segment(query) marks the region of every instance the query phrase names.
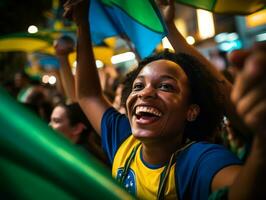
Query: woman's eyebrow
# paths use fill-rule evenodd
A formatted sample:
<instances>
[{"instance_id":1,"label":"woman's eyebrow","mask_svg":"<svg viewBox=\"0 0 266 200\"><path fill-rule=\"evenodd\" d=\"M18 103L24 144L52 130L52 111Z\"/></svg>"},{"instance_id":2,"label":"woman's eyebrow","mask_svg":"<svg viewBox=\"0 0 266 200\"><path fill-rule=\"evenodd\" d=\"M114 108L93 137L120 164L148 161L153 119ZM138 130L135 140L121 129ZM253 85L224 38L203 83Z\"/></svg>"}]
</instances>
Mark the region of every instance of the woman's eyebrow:
<instances>
[{"instance_id":1,"label":"woman's eyebrow","mask_svg":"<svg viewBox=\"0 0 266 200\"><path fill-rule=\"evenodd\" d=\"M178 80L178 78L173 76L167 75L164 75L160 76L160 79L163 80L170 79L176 81Z\"/></svg>"},{"instance_id":2,"label":"woman's eyebrow","mask_svg":"<svg viewBox=\"0 0 266 200\"><path fill-rule=\"evenodd\" d=\"M135 79L135 80L138 79L144 79L144 76L142 75L138 75Z\"/></svg>"}]
</instances>

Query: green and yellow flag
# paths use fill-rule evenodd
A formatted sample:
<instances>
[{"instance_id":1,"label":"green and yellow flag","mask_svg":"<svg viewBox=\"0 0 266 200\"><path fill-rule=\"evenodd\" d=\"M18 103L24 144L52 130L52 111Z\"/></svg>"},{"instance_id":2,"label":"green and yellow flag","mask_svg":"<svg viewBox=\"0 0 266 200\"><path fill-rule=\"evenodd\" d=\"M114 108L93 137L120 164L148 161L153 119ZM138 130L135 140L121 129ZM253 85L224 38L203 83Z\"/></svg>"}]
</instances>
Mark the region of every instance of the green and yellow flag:
<instances>
[{"instance_id":1,"label":"green and yellow flag","mask_svg":"<svg viewBox=\"0 0 266 200\"><path fill-rule=\"evenodd\" d=\"M224 14L241 14L245 15L253 13L262 9L266 7L266 1L264 0L176 0L177 3L180 3L195 7L196 8L200 9L204 9L212 12Z\"/></svg>"},{"instance_id":2,"label":"green and yellow flag","mask_svg":"<svg viewBox=\"0 0 266 200\"><path fill-rule=\"evenodd\" d=\"M0 37L0 52L18 51L22 51L30 53L33 52L37 51L41 51L51 46L53 42L53 40L51 37L38 35L38 34L16 33L16 34L5 35Z\"/></svg>"}]
</instances>

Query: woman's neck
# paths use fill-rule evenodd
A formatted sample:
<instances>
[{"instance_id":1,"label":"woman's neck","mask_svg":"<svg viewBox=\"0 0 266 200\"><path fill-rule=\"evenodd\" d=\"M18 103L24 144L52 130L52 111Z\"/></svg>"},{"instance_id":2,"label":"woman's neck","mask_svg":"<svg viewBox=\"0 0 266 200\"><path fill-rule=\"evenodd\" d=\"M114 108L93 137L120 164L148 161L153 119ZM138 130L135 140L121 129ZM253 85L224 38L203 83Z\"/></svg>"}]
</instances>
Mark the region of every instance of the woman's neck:
<instances>
[{"instance_id":1,"label":"woman's neck","mask_svg":"<svg viewBox=\"0 0 266 200\"><path fill-rule=\"evenodd\" d=\"M182 145L182 140L179 140L175 142L171 142L171 144L167 143L163 143L161 142L156 144L152 143L147 143L143 142L142 147L142 157L145 162L152 165L158 165L166 163L170 160L171 155Z\"/></svg>"}]
</instances>

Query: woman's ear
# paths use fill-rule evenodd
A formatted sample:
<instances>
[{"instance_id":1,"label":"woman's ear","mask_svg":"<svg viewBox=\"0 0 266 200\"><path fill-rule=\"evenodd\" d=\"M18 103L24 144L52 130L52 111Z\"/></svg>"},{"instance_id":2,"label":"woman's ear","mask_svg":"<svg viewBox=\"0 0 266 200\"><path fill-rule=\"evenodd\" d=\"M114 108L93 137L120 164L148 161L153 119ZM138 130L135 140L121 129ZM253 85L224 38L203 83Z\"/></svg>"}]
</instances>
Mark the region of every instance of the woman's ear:
<instances>
[{"instance_id":1,"label":"woman's ear","mask_svg":"<svg viewBox=\"0 0 266 200\"><path fill-rule=\"evenodd\" d=\"M196 120L196 119L200 112L200 107L196 104L191 104L189 107L186 118L187 118L187 121L191 122Z\"/></svg>"},{"instance_id":2,"label":"woman's ear","mask_svg":"<svg viewBox=\"0 0 266 200\"><path fill-rule=\"evenodd\" d=\"M77 123L73 128L73 136L79 136L82 132L85 128L86 130L86 126L82 123Z\"/></svg>"}]
</instances>

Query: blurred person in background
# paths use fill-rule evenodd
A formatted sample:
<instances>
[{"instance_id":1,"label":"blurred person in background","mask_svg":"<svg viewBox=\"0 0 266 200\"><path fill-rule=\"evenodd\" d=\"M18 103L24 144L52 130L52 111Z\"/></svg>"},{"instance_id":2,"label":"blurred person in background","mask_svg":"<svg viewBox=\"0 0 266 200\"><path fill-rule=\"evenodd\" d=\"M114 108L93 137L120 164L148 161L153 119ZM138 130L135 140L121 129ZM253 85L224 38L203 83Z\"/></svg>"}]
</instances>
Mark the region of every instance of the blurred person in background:
<instances>
[{"instance_id":1,"label":"blurred person in background","mask_svg":"<svg viewBox=\"0 0 266 200\"><path fill-rule=\"evenodd\" d=\"M29 90L31 86L31 83L30 78L24 71L20 71L16 73L15 72L14 78L14 82L15 88L17 92L17 100L20 102L25 102L26 97L28 94Z\"/></svg>"},{"instance_id":2,"label":"blurred person in background","mask_svg":"<svg viewBox=\"0 0 266 200\"><path fill-rule=\"evenodd\" d=\"M101 141L99 136L95 132L87 118L85 116L79 105L76 102L76 97L74 76L72 70L69 60L69 54L75 51L74 50L75 42L70 36L64 35L55 40L54 45L55 52L60 64L59 70L60 80L62 86L65 94L65 103L58 104L53 110L51 117L50 125L56 130L67 138L73 143L83 147L94 155L101 161L108 166L109 165L101 147Z\"/></svg>"},{"instance_id":3,"label":"blurred person in background","mask_svg":"<svg viewBox=\"0 0 266 200\"><path fill-rule=\"evenodd\" d=\"M101 142L100 137L96 134L88 120L81 109L78 103L73 103L68 105L61 103L56 106L53 111L51 115L51 119L49 125L55 130L66 138L72 143L77 145L86 150L95 156L95 157L106 165L109 166L109 165L101 147Z\"/></svg>"}]
</instances>

